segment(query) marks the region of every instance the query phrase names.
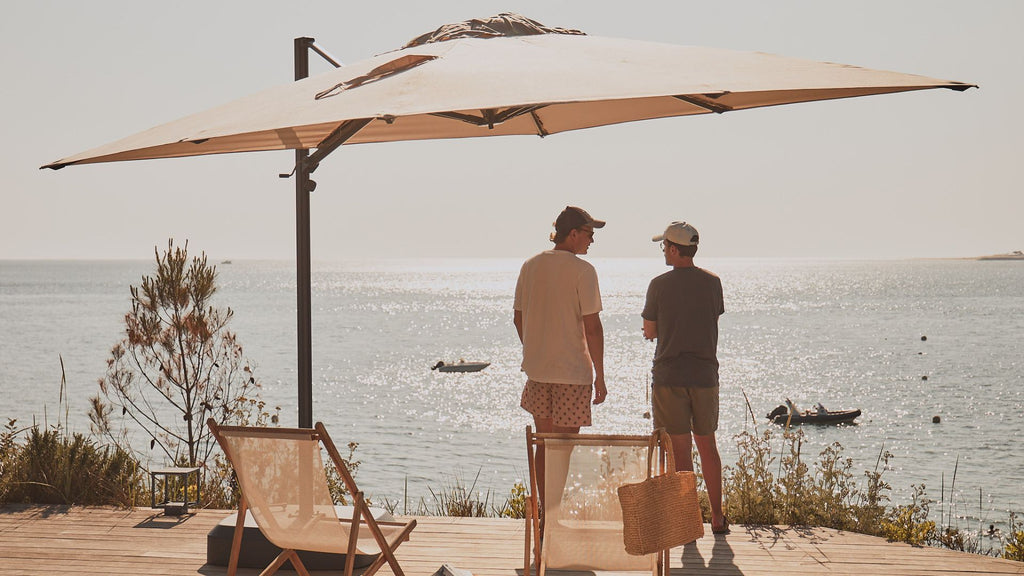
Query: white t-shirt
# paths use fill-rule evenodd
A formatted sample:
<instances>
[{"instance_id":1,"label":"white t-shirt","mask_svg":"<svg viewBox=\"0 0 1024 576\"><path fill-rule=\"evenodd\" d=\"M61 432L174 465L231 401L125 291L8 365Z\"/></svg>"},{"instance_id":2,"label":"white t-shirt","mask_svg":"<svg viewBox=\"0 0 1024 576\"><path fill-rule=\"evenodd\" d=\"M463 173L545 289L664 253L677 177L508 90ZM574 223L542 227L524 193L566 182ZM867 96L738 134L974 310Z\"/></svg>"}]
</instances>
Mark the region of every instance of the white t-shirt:
<instances>
[{"instance_id":1,"label":"white t-shirt","mask_svg":"<svg viewBox=\"0 0 1024 576\"><path fill-rule=\"evenodd\" d=\"M523 352L522 369L530 380L539 382L589 385L593 384L593 368L586 341L582 317L602 311L597 274L593 266L570 252L561 250L547 250L529 259L522 266L515 291L514 310L522 312Z\"/></svg>"}]
</instances>

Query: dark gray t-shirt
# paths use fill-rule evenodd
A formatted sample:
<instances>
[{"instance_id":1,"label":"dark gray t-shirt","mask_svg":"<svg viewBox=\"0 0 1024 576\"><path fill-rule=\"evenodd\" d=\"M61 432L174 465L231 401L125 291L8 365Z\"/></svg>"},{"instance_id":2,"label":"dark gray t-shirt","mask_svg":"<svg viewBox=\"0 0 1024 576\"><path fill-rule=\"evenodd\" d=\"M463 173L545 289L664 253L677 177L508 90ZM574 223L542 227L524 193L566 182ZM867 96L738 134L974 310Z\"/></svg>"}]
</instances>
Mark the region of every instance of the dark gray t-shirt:
<instances>
[{"instance_id":1,"label":"dark gray t-shirt","mask_svg":"<svg viewBox=\"0 0 1024 576\"><path fill-rule=\"evenodd\" d=\"M715 274L697 267L674 268L650 281L642 317L647 320L657 322L657 343L652 372L654 386L701 387L713 387L719 384L717 355L718 333L718 317L725 312L721 281Z\"/></svg>"}]
</instances>

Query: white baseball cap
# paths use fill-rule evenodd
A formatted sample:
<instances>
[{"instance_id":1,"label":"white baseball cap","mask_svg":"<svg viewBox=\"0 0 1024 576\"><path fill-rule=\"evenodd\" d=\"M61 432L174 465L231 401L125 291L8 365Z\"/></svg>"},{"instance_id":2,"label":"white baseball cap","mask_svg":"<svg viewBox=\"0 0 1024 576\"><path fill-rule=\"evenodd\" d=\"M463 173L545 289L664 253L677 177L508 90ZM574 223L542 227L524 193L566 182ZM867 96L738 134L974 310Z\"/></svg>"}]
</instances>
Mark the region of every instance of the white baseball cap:
<instances>
[{"instance_id":1,"label":"white baseball cap","mask_svg":"<svg viewBox=\"0 0 1024 576\"><path fill-rule=\"evenodd\" d=\"M662 234L653 237L651 241L660 242L666 239L673 243L683 246L694 246L699 244L699 235L697 230L691 225L685 222L677 221L673 221Z\"/></svg>"}]
</instances>

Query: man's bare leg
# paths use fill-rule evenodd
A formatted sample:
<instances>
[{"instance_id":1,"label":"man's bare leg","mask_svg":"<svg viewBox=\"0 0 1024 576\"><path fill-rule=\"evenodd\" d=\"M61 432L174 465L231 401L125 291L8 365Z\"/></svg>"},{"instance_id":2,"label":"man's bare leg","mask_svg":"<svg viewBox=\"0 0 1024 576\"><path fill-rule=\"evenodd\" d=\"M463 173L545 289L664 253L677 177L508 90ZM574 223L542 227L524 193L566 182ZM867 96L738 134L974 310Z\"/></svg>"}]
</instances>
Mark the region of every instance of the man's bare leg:
<instances>
[{"instance_id":1,"label":"man's bare leg","mask_svg":"<svg viewBox=\"0 0 1024 576\"><path fill-rule=\"evenodd\" d=\"M723 528L725 521L722 506L722 465L714 433L707 435L693 435L699 453L703 478L707 489L709 501L712 512L712 530Z\"/></svg>"},{"instance_id":2,"label":"man's bare leg","mask_svg":"<svg viewBox=\"0 0 1024 576\"><path fill-rule=\"evenodd\" d=\"M672 434L670 437L672 441L674 457L676 465L676 471L694 471L692 456L692 445L691 434Z\"/></svg>"},{"instance_id":3,"label":"man's bare leg","mask_svg":"<svg viewBox=\"0 0 1024 576\"><path fill-rule=\"evenodd\" d=\"M536 429L538 433L568 433L579 434L580 426L570 427L557 426L553 424L553 419L549 418L539 418L535 416L534 419ZM539 449L535 457L538 482L538 493L541 512L543 507L545 492L545 479L544 472L545 468L544 449ZM564 485L564 478L561 483Z\"/></svg>"},{"instance_id":4,"label":"man's bare leg","mask_svg":"<svg viewBox=\"0 0 1024 576\"><path fill-rule=\"evenodd\" d=\"M712 529L721 528L724 524L724 516L722 506L722 465L714 433L710 435L699 435L683 434L671 435L677 471L693 471L692 444L696 443L701 463L701 470L707 490L712 513Z\"/></svg>"}]
</instances>

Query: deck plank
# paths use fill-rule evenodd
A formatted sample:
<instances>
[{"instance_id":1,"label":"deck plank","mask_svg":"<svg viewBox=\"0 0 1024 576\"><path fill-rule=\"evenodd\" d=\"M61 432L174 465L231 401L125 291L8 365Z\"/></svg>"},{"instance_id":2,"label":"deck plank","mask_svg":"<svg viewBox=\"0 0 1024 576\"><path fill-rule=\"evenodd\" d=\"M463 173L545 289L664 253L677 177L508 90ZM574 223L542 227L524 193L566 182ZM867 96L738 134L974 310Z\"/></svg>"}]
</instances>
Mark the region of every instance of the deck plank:
<instances>
[{"instance_id":1,"label":"deck plank","mask_svg":"<svg viewBox=\"0 0 1024 576\"><path fill-rule=\"evenodd\" d=\"M231 511L201 510L182 519L167 518L148 508L129 510L111 508L10 505L0 507L0 575L33 575L104 576L120 574L149 574L155 576L223 576L227 568L206 564L206 534ZM887 542L879 538L821 528L736 526L728 536L707 536L694 544L673 551L671 576L703 575L708 576L916 575L931 576L1024 574L1023 563L946 550ZM419 517L411 540L400 547L397 555L408 576L429 576L445 563L471 571L476 576L522 576L524 522L504 519ZM594 573L551 572L552 576L594 576ZM255 576L260 570L240 569L239 576ZM379 574L392 576L386 567ZM617 573L601 572L600 576L612 576Z\"/></svg>"}]
</instances>

